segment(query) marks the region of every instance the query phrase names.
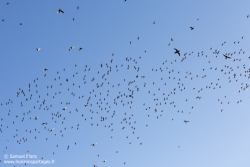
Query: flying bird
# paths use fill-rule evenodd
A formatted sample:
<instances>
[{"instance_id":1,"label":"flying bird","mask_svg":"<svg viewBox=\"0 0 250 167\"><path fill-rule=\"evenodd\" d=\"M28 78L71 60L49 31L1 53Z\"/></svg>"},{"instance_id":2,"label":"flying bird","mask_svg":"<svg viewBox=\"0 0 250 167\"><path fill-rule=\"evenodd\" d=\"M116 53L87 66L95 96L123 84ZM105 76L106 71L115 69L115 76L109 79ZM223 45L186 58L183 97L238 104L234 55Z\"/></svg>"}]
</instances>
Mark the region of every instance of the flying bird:
<instances>
[{"instance_id":1,"label":"flying bird","mask_svg":"<svg viewBox=\"0 0 250 167\"><path fill-rule=\"evenodd\" d=\"M175 48L174 47L175 51L174 54L178 54L180 57L180 50L179 50Z\"/></svg>"},{"instance_id":2,"label":"flying bird","mask_svg":"<svg viewBox=\"0 0 250 167\"><path fill-rule=\"evenodd\" d=\"M36 51L40 51L42 49L40 48L36 48Z\"/></svg>"},{"instance_id":3,"label":"flying bird","mask_svg":"<svg viewBox=\"0 0 250 167\"><path fill-rule=\"evenodd\" d=\"M64 13L64 12L60 7L57 12L58 13Z\"/></svg>"},{"instance_id":4,"label":"flying bird","mask_svg":"<svg viewBox=\"0 0 250 167\"><path fill-rule=\"evenodd\" d=\"M70 46L69 51L74 49L76 47L74 46Z\"/></svg>"},{"instance_id":5,"label":"flying bird","mask_svg":"<svg viewBox=\"0 0 250 167\"><path fill-rule=\"evenodd\" d=\"M226 58L224 59L228 59L229 57L229 59L232 58L224 54L222 55Z\"/></svg>"},{"instance_id":6,"label":"flying bird","mask_svg":"<svg viewBox=\"0 0 250 167\"><path fill-rule=\"evenodd\" d=\"M191 30L194 30L194 27L190 27Z\"/></svg>"},{"instance_id":7,"label":"flying bird","mask_svg":"<svg viewBox=\"0 0 250 167\"><path fill-rule=\"evenodd\" d=\"M96 143L90 145L93 146L94 146L94 147L98 144Z\"/></svg>"},{"instance_id":8,"label":"flying bird","mask_svg":"<svg viewBox=\"0 0 250 167\"><path fill-rule=\"evenodd\" d=\"M185 123L187 124L189 121L188 120L184 120Z\"/></svg>"}]
</instances>

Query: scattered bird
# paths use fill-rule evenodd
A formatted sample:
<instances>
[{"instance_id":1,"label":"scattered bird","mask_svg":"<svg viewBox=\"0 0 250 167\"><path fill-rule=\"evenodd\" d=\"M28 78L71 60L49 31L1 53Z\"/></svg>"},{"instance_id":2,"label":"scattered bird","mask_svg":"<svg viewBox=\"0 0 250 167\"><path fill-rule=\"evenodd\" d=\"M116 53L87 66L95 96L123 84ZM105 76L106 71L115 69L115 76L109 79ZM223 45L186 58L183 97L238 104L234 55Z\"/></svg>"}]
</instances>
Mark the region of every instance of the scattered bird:
<instances>
[{"instance_id":1,"label":"scattered bird","mask_svg":"<svg viewBox=\"0 0 250 167\"><path fill-rule=\"evenodd\" d=\"M98 144L96 143L90 145L93 146L94 146L94 147Z\"/></svg>"},{"instance_id":2,"label":"scattered bird","mask_svg":"<svg viewBox=\"0 0 250 167\"><path fill-rule=\"evenodd\" d=\"M40 51L42 49L40 48L36 48L36 51Z\"/></svg>"},{"instance_id":3,"label":"scattered bird","mask_svg":"<svg viewBox=\"0 0 250 167\"><path fill-rule=\"evenodd\" d=\"M190 27L191 30L194 30L194 27Z\"/></svg>"},{"instance_id":4,"label":"scattered bird","mask_svg":"<svg viewBox=\"0 0 250 167\"><path fill-rule=\"evenodd\" d=\"M76 47L74 46L70 46L69 51L74 49Z\"/></svg>"},{"instance_id":5,"label":"scattered bird","mask_svg":"<svg viewBox=\"0 0 250 167\"><path fill-rule=\"evenodd\" d=\"M58 13L64 13L64 12L60 7L57 12Z\"/></svg>"},{"instance_id":6,"label":"scattered bird","mask_svg":"<svg viewBox=\"0 0 250 167\"><path fill-rule=\"evenodd\" d=\"M229 57L229 59L232 58L224 54L222 55L226 58L224 59L228 59Z\"/></svg>"},{"instance_id":7,"label":"scattered bird","mask_svg":"<svg viewBox=\"0 0 250 167\"><path fill-rule=\"evenodd\" d=\"M174 53L179 55L180 57L180 50L179 50L175 48L174 47L175 51Z\"/></svg>"}]
</instances>

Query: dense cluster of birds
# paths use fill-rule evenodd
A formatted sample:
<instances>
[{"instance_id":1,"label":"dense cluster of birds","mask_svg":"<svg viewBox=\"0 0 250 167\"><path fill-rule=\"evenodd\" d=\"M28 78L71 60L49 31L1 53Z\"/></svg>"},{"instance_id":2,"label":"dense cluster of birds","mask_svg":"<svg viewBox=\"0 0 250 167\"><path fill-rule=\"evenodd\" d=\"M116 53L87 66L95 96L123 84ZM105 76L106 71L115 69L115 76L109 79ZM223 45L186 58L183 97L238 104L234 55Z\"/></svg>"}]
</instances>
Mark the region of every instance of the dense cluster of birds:
<instances>
[{"instance_id":1,"label":"dense cluster of birds","mask_svg":"<svg viewBox=\"0 0 250 167\"><path fill-rule=\"evenodd\" d=\"M109 60L93 67L86 64L77 63L71 68L75 72L68 74L66 68L56 71L52 71L48 68L41 69L42 76L34 79L28 83L26 88L19 88L16 93L16 97L0 103L1 112L0 131L1 139L8 141L12 141L12 145L21 145L28 142L35 142L38 140L43 143L51 141L48 139L54 137L58 140L64 140L65 136L69 134L68 130L73 131L77 137L77 131L81 131L83 126L87 124L91 127L105 128L109 130L111 140L116 137L114 131L124 131L124 138L129 140L127 144L132 144L143 145L143 139L137 134L137 123L143 124L145 129L149 126L148 119L152 118L159 119L167 112L173 112L183 114L188 118L180 121L180 123L186 124L190 123L191 114L194 110L195 106L204 96L204 92L219 91L225 84L229 85L233 83L237 83L237 93L247 91L249 86L245 79L250 79L250 69L246 64L233 66L227 65L228 61L233 62L241 62L244 57L249 59L250 57L237 55L245 55L245 51L242 49L226 53L221 53L219 49L213 49L211 46L207 54L205 51L197 52L193 51L189 53L170 46L174 39L170 37L168 46L171 48L172 58L163 60L157 67L151 67L143 63L142 59L146 59L147 50L143 50L141 56L135 56L127 57L121 62L113 52ZM206 62L212 66L209 68L201 68L197 67L197 71L185 71L174 67L181 63L190 62L191 57L195 57L201 62ZM63 151L69 150L79 143L75 142L64 145L55 144L55 148L51 153L52 155L56 154L59 148ZM242 98L235 101L227 101L227 95L222 97L218 97L218 101L222 106L218 111L223 113L223 104L237 104L242 102ZM94 167L101 163L109 163L107 158L98 153L98 157L104 158L99 162L92 162ZM94 141L85 145L91 147L97 147L101 145L101 141ZM9 142L7 142L2 152L8 152ZM239 41L231 42L238 45L245 38L241 36ZM59 8L57 14L65 14L64 10ZM142 117L144 121L136 121L136 116ZM43 51L40 47L32 48L38 52ZM216 64L217 58L226 65ZM18 106L20 111L12 111L14 106ZM174 117L165 119L171 122L175 121ZM194 27L190 25L187 29L195 31ZM75 49L75 46L69 46L68 51ZM83 51L84 47L79 47L78 50ZM132 139L136 139L137 143L132 143ZM29 127L30 122L36 126ZM119 148L116 149L115 154L119 153ZM197 84L198 82L203 83L207 83L205 85ZM153 20L153 26L158 25ZM127 45L133 45L132 40ZM121 164L126 165L126 159ZM140 40L139 36L133 39ZM227 42L222 42L223 47ZM176 101L176 95L180 100ZM75 8L79 10L79 5ZM6 20L2 18L2 23ZM66 120L75 120L75 122ZM190 106L188 108L183 105ZM135 111L139 109L141 112Z\"/></svg>"}]
</instances>

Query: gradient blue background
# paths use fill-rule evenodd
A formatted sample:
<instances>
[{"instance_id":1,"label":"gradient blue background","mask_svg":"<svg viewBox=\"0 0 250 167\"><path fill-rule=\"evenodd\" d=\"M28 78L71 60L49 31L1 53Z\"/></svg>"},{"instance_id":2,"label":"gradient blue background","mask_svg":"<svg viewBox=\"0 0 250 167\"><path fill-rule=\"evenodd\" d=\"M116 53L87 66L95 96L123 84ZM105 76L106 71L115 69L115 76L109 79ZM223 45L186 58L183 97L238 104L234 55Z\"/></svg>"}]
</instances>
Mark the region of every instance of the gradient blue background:
<instances>
[{"instance_id":1,"label":"gradient blue background","mask_svg":"<svg viewBox=\"0 0 250 167\"><path fill-rule=\"evenodd\" d=\"M250 166L249 99L249 92L246 86L249 82L249 68L250 18L248 18L250 2L245 0L197 1L199 0L181 1L160 0L156 1L143 0L80 1L35 1L26 0L18 1L0 2L0 23L0 64L1 87L0 104L1 130L0 137L1 161L0 166L25 166L18 164L5 164L4 154L29 154L38 155L37 159L54 160L54 167L71 166L108 166L151 167L156 166L229 167L246 167ZM224 59L223 54L233 54L231 59ZM174 53L174 48L180 49L181 57ZM15 95L22 90L26 95ZM65 13L56 13L60 7ZM70 46L75 46L74 50L68 51ZM90 145L97 142L96 148ZM102 117L106 117L105 121L100 121ZM49 72L42 72L45 67ZM27 85L31 84L30 93ZM183 120L190 120L186 125ZM96 84L100 85L104 84L97 89ZM133 98L129 97L133 90ZM40 125L46 121L48 125ZM54 127L53 133L48 131ZM107 158L107 163L101 162ZM67 107L66 112L61 109ZM190 30L191 25L195 30ZM40 47L40 52L35 50ZM111 66L112 70L107 74ZM83 50L79 51L80 46Z\"/></svg>"}]
</instances>

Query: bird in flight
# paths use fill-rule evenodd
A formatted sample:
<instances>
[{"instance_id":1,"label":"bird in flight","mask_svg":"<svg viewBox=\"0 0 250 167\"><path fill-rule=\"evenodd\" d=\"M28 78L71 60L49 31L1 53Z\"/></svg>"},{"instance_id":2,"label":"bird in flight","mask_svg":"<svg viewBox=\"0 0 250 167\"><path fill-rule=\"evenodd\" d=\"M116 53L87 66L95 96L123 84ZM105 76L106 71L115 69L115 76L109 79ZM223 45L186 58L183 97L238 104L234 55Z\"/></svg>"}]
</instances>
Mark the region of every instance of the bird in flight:
<instances>
[{"instance_id":1,"label":"bird in flight","mask_svg":"<svg viewBox=\"0 0 250 167\"><path fill-rule=\"evenodd\" d=\"M74 46L70 46L69 51L74 49L76 47Z\"/></svg>"},{"instance_id":2,"label":"bird in flight","mask_svg":"<svg viewBox=\"0 0 250 167\"><path fill-rule=\"evenodd\" d=\"M60 7L57 12L58 13L64 13L64 12Z\"/></svg>"},{"instance_id":3,"label":"bird in flight","mask_svg":"<svg viewBox=\"0 0 250 167\"><path fill-rule=\"evenodd\" d=\"M190 27L191 30L194 30L194 27Z\"/></svg>"},{"instance_id":4,"label":"bird in flight","mask_svg":"<svg viewBox=\"0 0 250 167\"><path fill-rule=\"evenodd\" d=\"M184 120L185 123L187 124L189 121L188 120Z\"/></svg>"},{"instance_id":5,"label":"bird in flight","mask_svg":"<svg viewBox=\"0 0 250 167\"><path fill-rule=\"evenodd\" d=\"M40 48L36 48L36 51L40 51L42 49Z\"/></svg>"},{"instance_id":6,"label":"bird in flight","mask_svg":"<svg viewBox=\"0 0 250 167\"><path fill-rule=\"evenodd\" d=\"M94 146L94 147L98 144L96 143L90 145L93 146Z\"/></svg>"},{"instance_id":7,"label":"bird in flight","mask_svg":"<svg viewBox=\"0 0 250 167\"><path fill-rule=\"evenodd\" d=\"M179 50L175 48L174 47L175 51L174 53L179 55L180 57L180 50Z\"/></svg>"},{"instance_id":8,"label":"bird in flight","mask_svg":"<svg viewBox=\"0 0 250 167\"><path fill-rule=\"evenodd\" d=\"M43 71L45 72L50 71L46 68L45 67Z\"/></svg>"},{"instance_id":9,"label":"bird in flight","mask_svg":"<svg viewBox=\"0 0 250 167\"><path fill-rule=\"evenodd\" d=\"M80 46L79 51L83 50L82 46L81 48Z\"/></svg>"},{"instance_id":10,"label":"bird in flight","mask_svg":"<svg viewBox=\"0 0 250 167\"><path fill-rule=\"evenodd\" d=\"M228 59L229 57L229 59L232 58L224 54L222 55L226 58L224 59Z\"/></svg>"}]
</instances>

